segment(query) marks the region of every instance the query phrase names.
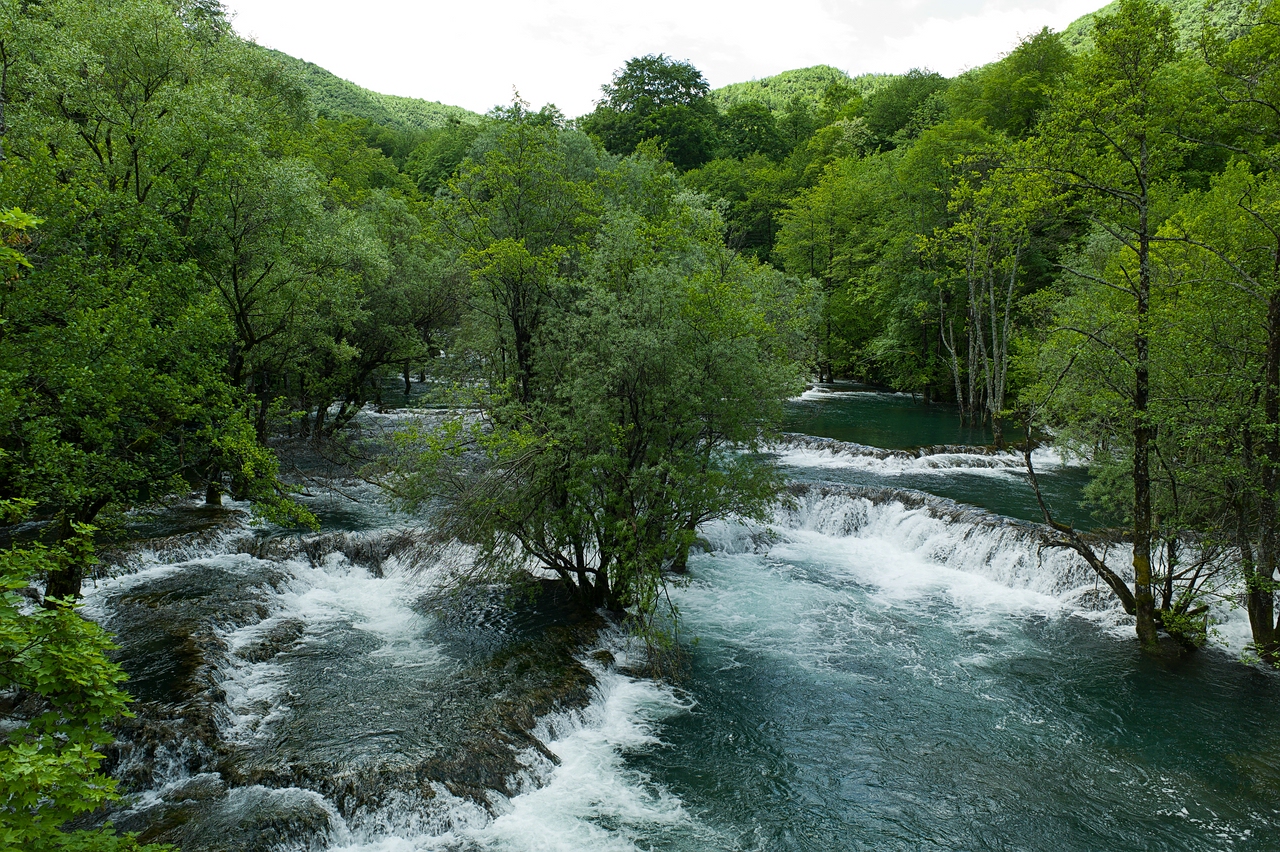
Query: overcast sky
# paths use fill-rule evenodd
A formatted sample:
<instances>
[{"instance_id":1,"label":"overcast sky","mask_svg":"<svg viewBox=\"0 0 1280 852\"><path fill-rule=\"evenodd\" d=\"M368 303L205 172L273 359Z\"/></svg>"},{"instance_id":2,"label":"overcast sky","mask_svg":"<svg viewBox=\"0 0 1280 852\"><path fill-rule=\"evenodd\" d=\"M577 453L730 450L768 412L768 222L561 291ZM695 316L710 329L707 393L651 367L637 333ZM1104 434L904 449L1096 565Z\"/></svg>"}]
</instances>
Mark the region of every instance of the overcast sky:
<instances>
[{"instance_id":1,"label":"overcast sky","mask_svg":"<svg viewBox=\"0 0 1280 852\"><path fill-rule=\"evenodd\" d=\"M314 63L374 91L441 101L481 112L510 101L513 87L536 107L552 101L571 117L590 111L602 85L631 57L656 52L691 61L714 87L817 64L829 64L849 72L902 72L922 66L950 76L1000 57L1025 36L1047 26L1059 31L1077 17L1105 5L1106 0L792 0L788 3L747 0L646 0L622 4L598 0L362 0L224 0L239 34Z\"/></svg>"}]
</instances>

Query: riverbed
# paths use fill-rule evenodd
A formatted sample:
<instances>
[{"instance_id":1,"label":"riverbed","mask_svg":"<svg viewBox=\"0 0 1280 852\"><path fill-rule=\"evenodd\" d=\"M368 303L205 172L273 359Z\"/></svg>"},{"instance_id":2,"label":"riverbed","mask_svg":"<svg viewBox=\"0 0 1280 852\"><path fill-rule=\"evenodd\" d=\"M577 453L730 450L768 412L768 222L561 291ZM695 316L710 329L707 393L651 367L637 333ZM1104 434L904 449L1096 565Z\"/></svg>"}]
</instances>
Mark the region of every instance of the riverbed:
<instances>
[{"instance_id":1,"label":"riverbed","mask_svg":"<svg viewBox=\"0 0 1280 852\"><path fill-rule=\"evenodd\" d=\"M1175 663L1140 656L1129 624L1073 554L1041 550L1031 524L1040 514L1014 455L980 449L991 436L959 425L953 411L871 389L845 385L817 387L790 405L786 439L774 451L792 482L790 503L766 526L718 523L701 531L711 548L690 558L689 583L677 591L687 666L674 681L643 677L638 650L613 628L571 613L550 589L529 602L494 589L460 597L441 594L442 568L466 555L423 546L428 519L394 515L375 490L354 480L309 492L330 528L308 537L255 528L238 506L201 532L152 541L131 556L120 576L96 584L87 611L117 632L141 713L114 765L132 790L115 823L192 850L673 850L1271 850L1280 824L1280 677L1236 661L1248 634L1239 613L1219 609L1215 646ZM1087 474L1081 463L1042 452L1036 457L1055 514L1086 526L1092 516L1078 505Z\"/></svg>"}]
</instances>

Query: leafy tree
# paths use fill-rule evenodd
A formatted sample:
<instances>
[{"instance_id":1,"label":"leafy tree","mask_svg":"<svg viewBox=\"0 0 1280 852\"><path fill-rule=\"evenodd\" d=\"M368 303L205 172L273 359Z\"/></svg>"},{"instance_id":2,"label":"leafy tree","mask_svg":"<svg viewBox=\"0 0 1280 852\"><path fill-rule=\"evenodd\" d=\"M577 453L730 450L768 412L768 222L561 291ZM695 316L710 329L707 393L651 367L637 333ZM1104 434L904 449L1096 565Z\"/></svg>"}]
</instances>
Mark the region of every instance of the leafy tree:
<instances>
[{"instance_id":1,"label":"leafy tree","mask_svg":"<svg viewBox=\"0 0 1280 852\"><path fill-rule=\"evenodd\" d=\"M1022 41L1010 54L999 61L957 78L947 90L946 97L956 117L981 118L990 127L1015 138L1024 138L1031 133L1040 114L1049 106L1052 93L1071 68L1072 58L1059 35L1046 28Z\"/></svg>"},{"instance_id":2,"label":"leafy tree","mask_svg":"<svg viewBox=\"0 0 1280 852\"><path fill-rule=\"evenodd\" d=\"M947 227L938 229L924 243L939 263L940 337L946 349L961 413L973 414L983 407L997 446L1003 446L1002 418L1006 415L1006 399L1018 302L1028 287L1023 278L1040 224L1064 201L1052 194L1042 177L1011 162L1013 152L996 145L953 161L960 178L949 194L949 211L955 219ZM947 285L953 280L960 281L965 313L949 310ZM962 367L961 349L967 354Z\"/></svg>"},{"instance_id":3,"label":"leafy tree","mask_svg":"<svg viewBox=\"0 0 1280 852\"><path fill-rule=\"evenodd\" d=\"M699 70L689 63L674 60L661 54L630 59L602 89L603 97L595 111L581 120L580 128L599 139L611 154L631 154L643 140L654 140L663 146L667 158L683 171L711 160L716 146L717 113L709 94L709 87Z\"/></svg>"},{"instance_id":4,"label":"leafy tree","mask_svg":"<svg viewBox=\"0 0 1280 852\"><path fill-rule=\"evenodd\" d=\"M108 658L113 646L102 629L76 612L70 600L50 600L45 607L34 606L22 593L35 578L54 572L54 562L83 564L91 559L90 527L80 527L60 548L16 548L0 551L0 716L4 721L5 738L0 743L0 842L5 848L49 852L56 850L146 850L161 852L161 846L140 846L132 837L116 835L111 827L64 831L63 824L116 798L116 782L98 771L104 756L100 750L114 739L106 725L127 712L128 695L119 687L126 675ZM4 520L12 522L21 517L22 504L6 503Z\"/></svg>"},{"instance_id":5,"label":"leafy tree","mask_svg":"<svg viewBox=\"0 0 1280 852\"><path fill-rule=\"evenodd\" d=\"M480 132L479 125L458 123L428 132L426 138L411 154L405 167L406 173L414 179L420 193L429 197L445 184L465 158Z\"/></svg>"},{"instance_id":6,"label":"leafy tree","mask_svg":"<svg viewBox=\"0 0 1280 852\"><path fill-rule=\"evenodd\" d=\"M729 203L725 213L727 245L762 262L770 259L779 225L778 216L795 191L799 179L791 170L758 154L744 159L716 159L684 175L684 185Z\"/></svg>"},{"instance_id":7,"label":"leafy tree","mask_svg":"<svg viewBox=\"0 0 1280 852\"><path fill-rule=\"evenodd\" d=\"M204 6L133 1L116 4L106 16L98 4L62 0L28 8L5 33L10 106L3 196L41 214L41 230L7 237L27 242L30 267L25 277L4 275L0 340L1 498L30 500L54 537L70 537L75 524L92 523L101 512L125 509L185 491L213 465L232 472L246 493L267 498L268 508L286 509L271 464L238 440L246 417L240 399L209 354L227 341L189 250L193 221L215 162L224 162L249 141L245 125L254 126L259 148L284 138L294 126L293 93L232 40ZM49 578L47 592L54 597L76 595L86 566L67 563Z\"/></svg>"},{"instance_id":8,"label":"leafy tree","mask_svg":"<svg viewBox=\"0 0 1280 852\"><path fill-rule=\"evenodd\" d=\"M787 358L803 326L803 290L771 270L741 259L723 245L723 222L699 197L680 190L673 172L646 150L580 184L561 149L572 133L533 134L514 109L498 146L455 180L454 198L440 198L444 226L478 289L469 306L475 325L495 332L467 338L471 363L492 365L479 400L481 419L426 438L400 465L395 485L408 501L442 500L448 533L477 546L482 567L519 568L531 561L556 575L583 604L636 613L652 629L670 572L680 570L698 524L733 512L757 517L776 497L777 473L756 456L735 451L760 447L796 379ZM507 344L517 319L508 304L537 309L524 320L530 346L517 358ZM503 187L523 191L522 220L502 212L513 206L494 195ZM496 227L474 229L471 208ZM493 369L514 360L522 375ZM477 206L475 198L493 199L493 206Z\"/></svg>"},{"instance_id":9,"label":"leafy tree","mask_svg":"<svg viewBox=\"0 0 1280 852\"><path fill-rule=\"evenodd\" d=\"M1098 313L1096 301L1079 318L1084 326L1061 320L1062 334L1079 335L1082 346L1096 345L1116 360L1112 369L1064 369L1069 378L1088 383L1097 399L1110 398L1112 411L1124 411L1128 422L1123 431L1131 461L1134 586L1132 590L1074 535L1065 542L1085 555L1136 621L1137 636L1145 651L1158 651L1158 619L1152 589L1152 536L1151 453L1158 424L1151 409L1151 305L1153 281L1152 246L1161 217L1160 202L1176 190L1171 179L1183 149L1175 124L1179 94L1174 67L1177 53L1169 11L1146 0L1122 0L1115 14L1097 21L1094 52L1082 59L1075 79L1043 129L1051 163L1049 172L1064 188L1078 192L1087 200L1096 228L1123 248L1112 263L1077 273L1084 282L1125 296L1121 303L1107 300L1110 310ZM1107 440L1116 441L1116 420L1098 420Z\"/></svg>"},{"instance_id":10,"label":"leafy tree","mask_svg":"<svg viewBox=\"0 0 1280 852\"><path fill-rule=\"evenodd\" d=\"M724 156L743 159L754 154L759 154L778 160L785 150L785 144L777 122L772 112L760 102L741 102L727 109L722 117L721 143Z\"/></svg>"},{"instance_id":11,"label":"leafy tree","mask_svg":"<svg viewBox=\"0 0 1280 852\"><path fill-rule=\"evenodd\" d=\"M914 69L905 75L890 82L867 99L861 111L871 132L885 145L891 147L896 144L894 139L901 131L915 129L907 138L913 138L926 125L917 120L923 116L920 111L928 105L932 96L947 89L947 80L935 72Z\"/></svg>"},{"instance_id":12,"label":"leafy tree","mask_svg":"<svg viewBox=\"0 0 1280 852\"><path fill-rule=\"evenodd\" d=\"M517 399L525 403L535 398L534 341L549 311L563 298L563 275L580 265L601 213L598 189L593 181L600 155L577 134L560 132L518 102L507 110L488 151L460 171L436 202L437 237L471 277L471 287L466 296L466 332L476 339L475 349L487 353L482 367L495 387L511 381Z\"/></svg>"}]
</instances>

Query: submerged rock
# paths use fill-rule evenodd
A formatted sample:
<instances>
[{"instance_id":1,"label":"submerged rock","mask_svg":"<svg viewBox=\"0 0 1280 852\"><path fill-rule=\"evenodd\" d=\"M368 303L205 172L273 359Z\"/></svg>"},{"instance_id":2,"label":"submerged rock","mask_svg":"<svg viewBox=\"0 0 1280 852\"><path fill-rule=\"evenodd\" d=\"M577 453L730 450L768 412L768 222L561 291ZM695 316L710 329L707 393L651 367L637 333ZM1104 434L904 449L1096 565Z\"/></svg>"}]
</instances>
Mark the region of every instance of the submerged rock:
<instances>
[{"instance_id":1,"label":"submerged rock","mask_svg":"<svg viewBox=\"0 0 1280 852\"><path fill-rule=\"evenodd\" d=\"M491 588L406 602L447 658L446 669L421 676L413 686L413 669L388 664L388 676L410 678L381 696L343 689L350 666L364 666L395 645L354 623L329 622L314 613L291 615L281 602L309 594L299 571L341 582L388 583L376 588L402 594L405 582L380 579L389 560L402 572L420 552L421 536L411 531L243 539L227 542L235 551L120 581L120 588L99 591L94 611L120 639L120 663L130 675L136 717L122 722L106 768L121 780L124 793L150 792L107 815L120 829L201 852L324 847L335 821L360 821L399 796L428 802L442 790L490 809L496 794L513 795L529 750L554 763L555 758L533 733L540 716L587 706L595 679L578 658L593 643L604 622L598 615L577 611L553 583L536 583L533 595ZM236 676L261 671L270 689L250 711L227 696ZM261 715L251 728L236 727L246 711Z\"/></svg>"}]
</instances>

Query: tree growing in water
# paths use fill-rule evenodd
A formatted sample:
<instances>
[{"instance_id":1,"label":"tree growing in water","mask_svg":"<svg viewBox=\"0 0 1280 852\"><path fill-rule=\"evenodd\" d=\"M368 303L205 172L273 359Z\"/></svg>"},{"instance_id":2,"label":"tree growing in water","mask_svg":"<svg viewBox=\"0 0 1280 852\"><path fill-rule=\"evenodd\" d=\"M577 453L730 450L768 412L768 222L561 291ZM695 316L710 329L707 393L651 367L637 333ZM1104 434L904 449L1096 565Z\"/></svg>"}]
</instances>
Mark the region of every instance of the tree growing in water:
<instances>
[{"instance_id":1,"label":"tree growing in water","mask_svg":"<svg viewBox=\"0 0 1280 852\"><path fill-rule=\"evenodd\" d=\"M776 499L780 475L755 454L780 418L782 401L797 390L797 373L789 358L808 292L775 271L741 258L724 246L723 222L701 197L681 190L673 170L647 149L617 164L602 158L589 181L570 182L562 147L578 145L571 131L541 134L531 149L527 115L515 109L490 155L462 173L438 204L445 239L472 280L471 310L477 331L460 360L487 367L475 417L455 419L443 430L406 436L406 455L391 481L406 502L440 501L447 533L476 546L482 569L521 570L532 564L555 574L583 605L639 614L651 627L671 572L681 570L697 524L732 514L760 517ZM477 230L457 228L457 216L497 217L477 207L469 186L503 176L506 187L537 177L542 187L560 186L573 199L594 198L594 221L575 218L580 227L546 232L553 240L528 257L537 244L492 228L489 247L473 243ZM512 299L494 285L495 260L526 259L499 268L538 271L536 297ZM537 310L525 348L511 354L503 330L514 328L513 310ZM560 192L543 197L542 218L558 210ZM528 157L519 165L506 153L517 143ZM495 369L515 353L515 372Z\"/></svg>"},{"instance_id":2,"label":"tree growing in water","mask_svg":"<svg viewBox=\"0 0 1280 852\"><path fill-rule=\"evenodd\" d=\"M1152 248L1161 219L1160 202L1172 192L1170 178L1184 148L1172 124L1177 115L1176 40L1168 9L1145 0L1123 0L1115 13L1096 21L1095 50L1084 58L1042 129L1047 176L1086 201L1099 239L1121 248L1097 268L1073 270L1079 287L1073 309L1057 318L1055 335L1088 356L1082 359L1066 355L1046 370L1050 392L1066 380L1090 388L1061 396L1085 406L1065 416L1076 424L1093 422L1101 439L1115 428L1125 429L1130 475L1133 589L1074 536L1067 541L1080 551L1136 619L1136 633L1144 650L1157 651L1159 619L1152 589L1152 454L1157 425L1151 403L1152 363L1151 355L1153 266Z\"/></svg>"}]
</instances>

